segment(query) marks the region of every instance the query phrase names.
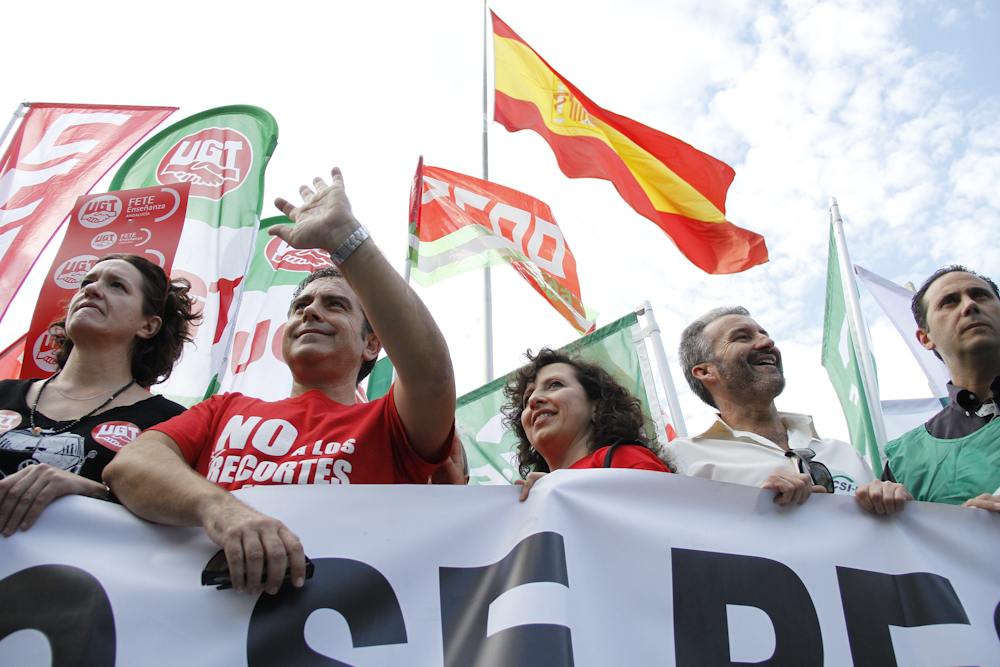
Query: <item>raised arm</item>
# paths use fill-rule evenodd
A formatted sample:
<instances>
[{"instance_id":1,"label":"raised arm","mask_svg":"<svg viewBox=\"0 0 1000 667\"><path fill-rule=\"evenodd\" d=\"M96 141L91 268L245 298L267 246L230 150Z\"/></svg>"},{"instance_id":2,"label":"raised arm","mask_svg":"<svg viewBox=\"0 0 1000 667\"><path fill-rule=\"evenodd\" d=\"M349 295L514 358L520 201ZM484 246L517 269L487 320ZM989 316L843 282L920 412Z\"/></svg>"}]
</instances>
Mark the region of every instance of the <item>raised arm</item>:
<instances>
[{"instance_id":1,"label":"raised arm","mask_svg":"<svg viewBox=\"0 0 1000 667\"><path fill-rule=\"evenodd\" d=\"M103 471L103 479L125 506L138 516L157 523L186 526L202 525L210 538L225 550L234 589L241 591L246 587L251 595L259 593L264 573L268 579L262 583L265 591L274 594L280 588L286 569L290 568L293 586L303 586L305 574L305 564L302 546L296 536L278 520L258 512L241 503L227 491L198 474L188 466L177 443L170 437L158 431L147 431L123 448ZM264 572L265 558L268 569Z\"/></svg>"},{"instance_id":2,"label":"raised arm","mask_svg":"<svg viewBox=\"0 0 1000 667\"><path fill-rule=\"evenodd\" d=\"M450 442L445 441L453 423L456 400L454 376L447 345L441 332L423 302L388 262L371 238L359 245L339 268L358 298L373 330L391 358L398 375L394 391L397 410L414 450L425 460L435 459ZM283 199L277 199L274 204L295 223L295 227L274 226L269 231L295 248L322 248L332 255L362 226L352 213L340 170L334 167L330 186L319 177L313 180L314 190L305 185L299 189L304 203L297 208Z\"/></svg>"}]
</instances>

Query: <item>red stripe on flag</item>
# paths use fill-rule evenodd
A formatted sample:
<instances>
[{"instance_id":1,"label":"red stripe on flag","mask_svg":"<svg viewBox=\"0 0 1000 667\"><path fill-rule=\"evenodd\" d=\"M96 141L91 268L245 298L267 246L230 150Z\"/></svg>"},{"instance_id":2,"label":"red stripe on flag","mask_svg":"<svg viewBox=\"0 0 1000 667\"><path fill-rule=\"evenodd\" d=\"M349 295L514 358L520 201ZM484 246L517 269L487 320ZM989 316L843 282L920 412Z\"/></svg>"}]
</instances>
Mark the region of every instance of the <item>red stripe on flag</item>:
<instances>
[{"instance_id":1,"label":"red stripe on flag","mask_svg":"<svg viewBox=\"0 0 1000 667\"><path fill-rule=\"evenodd\" d=\"M658 213L620 156L604 142L594 137L580 136L567 137L551 132L547 126L537 106L529 102L516 99L496 90L495 119L511 132L527 129L534 131L541 135L551 147L564 174L571 178L596 178L611 181L624 199L642 215L654 221Z\"/></svg>"},{"instance_id":2,"label":"red stripe on flag","mask_svg":"<svg viewBox=\"0 0 1000 667\"><path fill-rule=\"evenodd\" d=\"M728 165L676 138L649 127L632 119L617 114L601 108L597 113L591 111L591 114L619 130L639 146L644 149L666 165L679 177L693 187L725 215L726 192L735 178L735 171ZM578 91L570 84L566 84L576 95Z\"/></svg>"},{"instance_id":3,"label":"red stripe on flag","mask_svg":"<svg viewBox=\"0 0 1000 667\"><path fill-rule=\"evenodd\" d=\"M670 237L681 252L695 265L710 274L725 274L739 272L767 261L767 250L762 236L736 226L729 222L707 223L676 214L657 211L620 156L605 143L596 138L580 136L568 137L551 132L546 125L537 106L529 102L514 99L500 91L496 91L495 119L511 132L529 128L541 135L551 147L564 174L571 178L598 178L610 181L628 204L639 213L654 222Z\"/></svg>"},{"instance_id":4,"label":"red stripe on flag","mask_svg":"<svg viewBox=\"0 0 1000 667\"><path fill-rule=\"evenodd\" d=\"M768 261L767 249L763 237L726 221L721 223L707 223L675 214L658 213L659 219L652 220L673 240L680 251L694 264L708 273L715 275L737 273Z\"/></svg>"},{"instance_id":5,"label":"red stripe on flag","mask_svg":"<svg viewBox=\"0 0 1000 667\"><path fill-rule=\"evenodd\" d=\"M607 110L596 104L565 78L492 12L494 34L522 43L535 54L538 58L568 89L587 113L618 130L636 144L650 153L724 213L726 193L735 176L735 171L725 163L672 136L651 128L629 118Z\"/></svg>"},{"instance_id":6,"label":"red stripe on flag","mask_svg":"<svg viewBox=\"0 0 1000 667\"><path fill-rule=\"evenodd\" d=\"M490 12L492 19L494 33L498 36L515 40L527 45L527 43L522 39L512 30L491 10Z\"/></svg>"}]
</instances>

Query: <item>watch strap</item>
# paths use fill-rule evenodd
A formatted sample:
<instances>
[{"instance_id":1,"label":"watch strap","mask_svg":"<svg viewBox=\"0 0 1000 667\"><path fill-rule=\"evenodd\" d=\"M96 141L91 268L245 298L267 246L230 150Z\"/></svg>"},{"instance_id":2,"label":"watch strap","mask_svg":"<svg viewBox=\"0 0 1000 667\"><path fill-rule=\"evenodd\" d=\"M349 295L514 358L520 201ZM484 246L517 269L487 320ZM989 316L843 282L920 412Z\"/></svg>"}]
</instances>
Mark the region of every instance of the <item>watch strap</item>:
<instances>
[{"instance_id":1,"label":"watch strap","mask_svg":"<svg viewBox=\"0 0 1000 667\"><path fill-rule=\"evenodd\" d=\"M338 267L367 239L371 236L366 227L362 225L351 234L341 245L332 256L333 264Z\"/></svg>"}]
</instances>

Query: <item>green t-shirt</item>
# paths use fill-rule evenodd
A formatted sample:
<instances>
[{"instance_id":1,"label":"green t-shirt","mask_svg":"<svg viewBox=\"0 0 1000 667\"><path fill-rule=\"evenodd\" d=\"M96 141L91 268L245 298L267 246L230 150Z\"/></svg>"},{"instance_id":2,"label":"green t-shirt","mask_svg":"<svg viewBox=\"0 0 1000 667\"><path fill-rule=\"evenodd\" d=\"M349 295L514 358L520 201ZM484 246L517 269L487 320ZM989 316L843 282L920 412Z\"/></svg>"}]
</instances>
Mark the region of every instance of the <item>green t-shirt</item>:
<instances>
[{"instance_id":1,"label":"green t-shirt","mask_svg":"<svg viewBox=\"0 0 1000 667\"><path fill-rule=\"evenodd\" d=\"M969 436L953 439L942 439L931 436L923 425L888 443L885 449L894 478L908 489L916 500L960 505L966 501L984 493L994 494L1000 487L1000 418L996 418Z\"/></svg>"}]
</instances>

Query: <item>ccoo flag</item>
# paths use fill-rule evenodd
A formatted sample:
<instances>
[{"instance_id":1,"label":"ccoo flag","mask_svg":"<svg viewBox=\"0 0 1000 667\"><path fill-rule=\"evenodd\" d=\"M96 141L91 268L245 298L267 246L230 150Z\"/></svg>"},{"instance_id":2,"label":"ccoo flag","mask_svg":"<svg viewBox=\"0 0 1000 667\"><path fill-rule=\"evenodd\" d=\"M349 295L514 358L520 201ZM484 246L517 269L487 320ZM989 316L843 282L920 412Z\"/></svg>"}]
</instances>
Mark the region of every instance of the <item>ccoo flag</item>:
<instances>
[{"instance_id":1,"label":"ccoo flag","mask_svg":"<svg viewBox=\"0 0 1000 667\"><path fill-rule=\"evenodd\" d=\"M521 276L582 334L591 331L598 314L582 303L574 258L548 206L539 200L507 187L447 170L423 165L421 158L411 191L410 259L412 264L411 277L425 287L446 278L471 270L510 262Z\"/></svg>"},{"instance_id":2,"label":"ccoo flag","mask_svg":"<svg viewBox=\"0 0 1000 667\"><path fill-rule=\"evenodd\" d=\"M157 389L177 402L190 406L217 391L235 329L234 324L242 295L245 274L254 249L262 203L265 168L277 143L278 127L270 113L254 106L226 106L199 113L172 125L149 140L126 161L112 180L111 191L185 182L191 185L184 227L173 264L172 277L184 277L192 283L192 292L203 305L203 320L196 331L194 344L185 346L184 355L169 380Z\"/></svg>"},{"instance_id":3,"label":"ccoo flag","mask_svg":"<svg viewBox=\"0 0 1000 667\"><path fill-rule=\"evenodd\" d=\"M564 174L571 178L598 178L611 181L629 206L661 228L691 262L709 274L728 274L742 271L769 260L763 237L733 225L725 217L725 197L735 173L728 165L670 136L597 106L554 70L492 11L495 59L495 119L511 132L531 128L548 142Z\"/></svg>"}]
</instances>

